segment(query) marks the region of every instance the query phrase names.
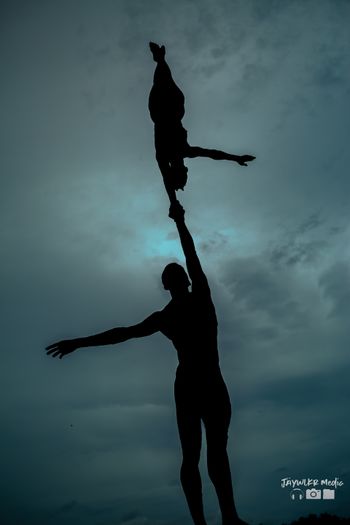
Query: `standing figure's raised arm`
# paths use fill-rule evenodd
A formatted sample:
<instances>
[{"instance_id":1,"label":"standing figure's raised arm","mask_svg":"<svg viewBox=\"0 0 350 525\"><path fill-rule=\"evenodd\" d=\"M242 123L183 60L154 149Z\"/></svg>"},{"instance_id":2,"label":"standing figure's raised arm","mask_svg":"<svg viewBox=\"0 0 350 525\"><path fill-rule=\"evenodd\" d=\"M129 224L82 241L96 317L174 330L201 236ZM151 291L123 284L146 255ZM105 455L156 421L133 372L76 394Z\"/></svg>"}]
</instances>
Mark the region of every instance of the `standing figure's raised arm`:
<instances>
[{"instance_id":1,"label":"standing figure's raised arm","mask_svg":"<svg viewBox=\"0 0 350 525\"><path fill-rule=\"evenodd\" d=\"M184 214L185 213L183 208L177 200L175 203L170 206L169 217L173 219L177 227L183 251L185 256L188 273L192 283L192 290L200 290L210 293L208 282L205 274L201 266L195 247L193 239L185 223Z\"/></svg>"}]
</instances>

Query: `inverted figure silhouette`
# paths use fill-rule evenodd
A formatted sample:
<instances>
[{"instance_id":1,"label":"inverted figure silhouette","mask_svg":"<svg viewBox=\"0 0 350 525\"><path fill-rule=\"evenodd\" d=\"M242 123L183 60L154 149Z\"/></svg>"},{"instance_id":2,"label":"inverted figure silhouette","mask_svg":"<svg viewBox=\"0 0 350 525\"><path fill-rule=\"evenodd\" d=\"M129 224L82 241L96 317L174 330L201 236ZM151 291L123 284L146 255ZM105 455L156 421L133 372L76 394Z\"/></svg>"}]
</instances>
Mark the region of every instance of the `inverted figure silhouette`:
<instances>
[{"instance_id":1,"label":"inverted figure silhouette","mask_svg":"<svg viewBox=\"0 0 350 525\"><path fill-rule=\"evenodd\" d=\"M171 203L176 202L176 190L183 189L187 181L188 170L184 163L184 158L207 157L216 160L226 160L233 161L243 166L247 166L247 163L255 159L253 155L234 155L220 150L203 148L196 146L190 146L187 140L187 132L181 122L185 112L185 99L184 95L173 79L170 69L165 59L165 47L151 42L150 47L154 60L157 64L154 74L153 83L149 96L149 109L151 118L154 123L154 137L157 162L162 175L165 187Z\"/></svg>"},{"instance_id":2,"label":"inverted figure silhouette","mask_svg":"<svg viewBox=\"0 0 350 525\"><path fill-rule=\"evenodd\" d=\"M163 287L170 292L171 300L162 310L153 313L140 323L126 327L119 327L91 336L68 340L63 340L50 345L46 349L49 356L62 358L82 347L117 344L132 338L146 337L159 331L171 340L177 352L179 364L177 368L174 387L177 421L183 456L180 477L194 525L206 525L203 507L201 479L198 466L200 457L202 433L201 424L203 421L206 432L208 473L216 491L222 516L222 525L231 525L246 524L238 516L234 501L229 462L226 449L231 412L229 395L220 370L217 342L217 318L208 282L198 257L192 237L186 225L182 206L176 201L170 208L169 215L176 224L185 257L188 275L183 267L176 263L171 263L166 266L162 274Z\"/></svg>"}]
</instances>

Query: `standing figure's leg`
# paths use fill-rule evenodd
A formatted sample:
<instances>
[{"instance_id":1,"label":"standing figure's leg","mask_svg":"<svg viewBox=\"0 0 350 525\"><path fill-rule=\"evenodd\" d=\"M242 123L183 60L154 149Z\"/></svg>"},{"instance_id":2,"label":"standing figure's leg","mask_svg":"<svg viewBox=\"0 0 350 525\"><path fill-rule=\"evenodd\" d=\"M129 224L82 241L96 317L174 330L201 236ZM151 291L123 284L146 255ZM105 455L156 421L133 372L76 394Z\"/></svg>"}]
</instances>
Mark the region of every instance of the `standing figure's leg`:
<instances>
[{"instance_id":1,"label":"standing figure's leg","mask_svg":"<svg viewBox=\"0 0 350 525\"><path fill-rule=\"evenodd\" d=\"M192 518L195 525L207 525L204 515L201 478L198 465L199 465L201 446L201 419L189 405L187 396L183 394L181 385L175 383L175 395L177 420L183 456L180 477L181 482Z\"/></svg>"},{"instance_id":2,"label":"standing figure's leg","mask_svg":"<svg viewBox=\"0 0 350 525\"><path fill-rule=\"evenodd\" d=\"M231 407L229 397L226 386L221 378L218 383L217 387L213 389L209 403L203 420L206 428L207 448L207 463L209 476L215 488L219 502L222 518L222 525L228 525L245 524L239 517L235 506L233 492L231 475L229 461L226 448L227 447L228 431L231 415Z\"/></svg>"}]
</instances>

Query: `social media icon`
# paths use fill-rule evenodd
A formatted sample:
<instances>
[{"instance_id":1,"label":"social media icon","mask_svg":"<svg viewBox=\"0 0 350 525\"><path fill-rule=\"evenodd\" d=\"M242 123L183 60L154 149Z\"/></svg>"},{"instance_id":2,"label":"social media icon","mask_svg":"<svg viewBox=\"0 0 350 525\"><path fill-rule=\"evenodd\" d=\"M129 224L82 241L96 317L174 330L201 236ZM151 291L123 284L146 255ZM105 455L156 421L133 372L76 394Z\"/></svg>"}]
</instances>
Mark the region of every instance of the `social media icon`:
<instances>
[{"instance_id":1,"label":"social media icon","mask_svg":"<svg viewBox=\"0 0 350 525\"><path fill-rule=\"evenodd\" d=\"M294 489L290 492L290 496L292 500L302 500L304 498L304 494L302 490L298 488L295 489Z\"/></svg>"},{"instance_id":2,"label":"social media icon","mask_svg":"<svg viewBox=\"0 0 350 525\"><path fill-rule=\"evenodd\" d=\"M335 490L333 489L323 489L323 499L335 499Z\"/></svg>"},{"instance_id":3,"label":"social media icon","mask_svg":"<svg viewBox=\"0 0 350 525\"><path fill-rule=\"evenodd\" d=\"M321 490L319 489L312 488L306 490L306 499L311 499L315 500L317 499L321 499Z\"/></svg>"}]
</instances>

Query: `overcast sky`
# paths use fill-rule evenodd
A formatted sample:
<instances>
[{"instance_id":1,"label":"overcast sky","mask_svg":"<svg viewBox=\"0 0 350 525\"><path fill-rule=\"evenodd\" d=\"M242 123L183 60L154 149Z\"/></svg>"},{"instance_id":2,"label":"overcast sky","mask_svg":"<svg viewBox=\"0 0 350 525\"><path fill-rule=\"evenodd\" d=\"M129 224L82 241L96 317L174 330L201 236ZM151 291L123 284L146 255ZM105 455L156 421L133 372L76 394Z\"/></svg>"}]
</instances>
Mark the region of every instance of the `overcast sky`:
<instances>
[{"instance_id":1,"label":"overcast sky","mask_svg":"<svg viewBox=\"0 0 350 525\"><path fill-rule=\"evenodd\" d=\"M175 350L161 334L117 346L83 349L61 361L48 358L43 347L60 339L82 336L137 322L170 300L159 279L166 262L183 259L173 222L168 217L168 200L154 159L153 128L146 106L155 66L147 46L150 39L166 46L169 65L187 100L185 121L190 143L258 157L249 167L206 159L188 160L189 181L180 198L204 268L209 279L218 316L221 367L231 395L233 411L229 447L237 507L241 516L251 524L278 524L304 514L328 511L343 516L350 514L349 400L350 231L349 227L350 3L345 0L190 0L1 1L0 8L1 115L0 119L1 345L1 478L2 514L7 525L191 525L179 482L180 451L173 402L173 380L177 363ZM341 478L344 483L333 501L292 501L279 480L286 477ZM207 476L204 456L201 464L208 524L220 524L217 501Z\"/></svg>"}]
</instances>

